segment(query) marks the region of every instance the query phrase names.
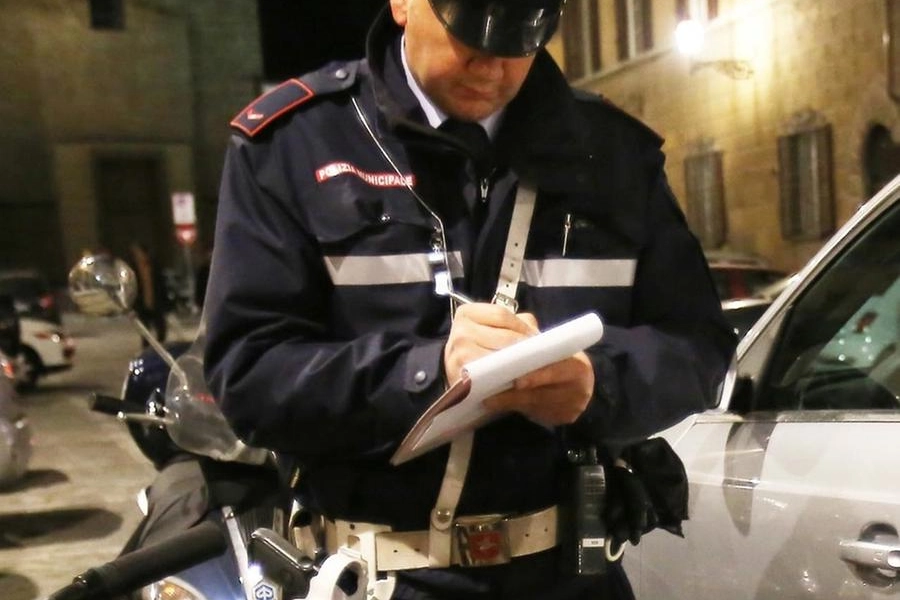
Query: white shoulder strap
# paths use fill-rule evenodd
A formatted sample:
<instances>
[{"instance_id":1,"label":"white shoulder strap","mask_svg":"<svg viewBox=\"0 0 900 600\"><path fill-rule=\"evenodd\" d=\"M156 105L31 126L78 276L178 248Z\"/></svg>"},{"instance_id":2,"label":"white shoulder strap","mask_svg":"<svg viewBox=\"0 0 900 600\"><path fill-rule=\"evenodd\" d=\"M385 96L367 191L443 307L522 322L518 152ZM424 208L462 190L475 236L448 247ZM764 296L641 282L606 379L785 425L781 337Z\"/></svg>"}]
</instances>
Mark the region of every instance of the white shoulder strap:
<instances>
[{"instance_id":1,"label":"white shoulder strap","mask_svg":"<svg viewBox=\"0 0 900 600\"><path fill-rule=\"evenodd\" d=\"M517 191L513 213L511 219L504 256L499 275L497 289L492 302L500 304L515 312L518 306L516 298L518 284L521 274L524 259L525 247L536 200L536 190L533 185L526 181L520 179Z\"/></svg>"},{"instance_id":2,"label":"white shoulder strap","mask_svg":"<svg viewBox=\"0 0 900 600\"><path fill-rule=\"evenodd\" d=\"M474 432L468 432L458 437L452 442L447 464L438 497L431 514L429 529L429 562L432 567L449 567L452 559L452 526L470 462ZM524 258L525 247L535 204L536 190L530 183L520 180L517 191L497 288L493 301L515 312L518 306L516 295Z\"/></svg>"}]
</instances>

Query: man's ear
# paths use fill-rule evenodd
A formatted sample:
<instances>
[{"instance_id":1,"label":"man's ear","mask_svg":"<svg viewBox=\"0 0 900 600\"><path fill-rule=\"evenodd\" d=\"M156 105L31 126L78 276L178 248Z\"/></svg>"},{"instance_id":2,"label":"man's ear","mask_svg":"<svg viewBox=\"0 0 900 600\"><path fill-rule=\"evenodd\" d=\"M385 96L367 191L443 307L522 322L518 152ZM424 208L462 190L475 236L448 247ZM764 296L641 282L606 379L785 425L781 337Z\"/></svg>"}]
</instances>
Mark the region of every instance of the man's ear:
<instances>
[{"instance_id":1,"label":"man's ear","mask_svg":"<svg viewBox=\"0 0 900 600\"><path fill-rule=\"evenodd\" d=\"M390 0L390 7L394 21L401 27L405 27L408 16L408 8L409 0Z\"/></svg>"}]
</instances>

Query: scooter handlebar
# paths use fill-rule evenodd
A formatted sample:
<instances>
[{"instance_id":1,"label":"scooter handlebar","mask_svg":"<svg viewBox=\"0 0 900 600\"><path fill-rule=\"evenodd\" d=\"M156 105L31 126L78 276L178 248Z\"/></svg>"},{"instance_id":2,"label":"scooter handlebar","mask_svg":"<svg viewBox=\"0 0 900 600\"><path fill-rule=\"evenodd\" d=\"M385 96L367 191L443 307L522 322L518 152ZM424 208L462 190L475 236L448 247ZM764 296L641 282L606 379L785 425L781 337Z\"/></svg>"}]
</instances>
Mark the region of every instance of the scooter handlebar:
<instances>
[{"instance_id":1,"label":"scooter handlebar","mask_svg":"<svg viewBox=\"0 0 900 600\"><path fill-rule=\"evenodd\" d=\"M220 526L211 522L205 522L167 540L126 554L99 567L93 568L77 576L71 584L49 596L47 600L112 600L118 596L131 592L162 578L223 554L227 547L226 537Z\"/></svg>"},{"instance_id":2,"label":"scooter handlebar","mask_svg":"<svg viewBox=\"0 0 900 600\"><path fill-rule=\"evenodd\" d=\"M89 407L91 411L98 412L110 415L115 416L119 413L144 413L144 406L135 402L124 400L117 397L94 393L89 397Z\"/></svg>"}]
</instances>

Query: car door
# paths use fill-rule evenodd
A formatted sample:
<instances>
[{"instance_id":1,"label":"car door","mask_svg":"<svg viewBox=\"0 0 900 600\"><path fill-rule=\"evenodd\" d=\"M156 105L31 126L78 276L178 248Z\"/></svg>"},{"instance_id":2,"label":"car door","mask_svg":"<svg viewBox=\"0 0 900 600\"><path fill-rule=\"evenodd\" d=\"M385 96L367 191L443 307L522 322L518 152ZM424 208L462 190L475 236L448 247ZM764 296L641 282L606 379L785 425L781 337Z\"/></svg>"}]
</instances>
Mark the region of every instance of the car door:
<instances>
[{"instance_id":1,"label":"car door","mask_svg":"<svg viewBox=\"0 0 900 600\"><path fill-rule=\"evenodd\" d=\"M663 433L684 461L690 482L690 520L685 523L685 539L658 531L645 536L637 548L628 548L625 564L639 599L877 598L900 596L900 336L900 177L869 203L821 250L740 344L719 408L694 416Z\"/></svg>"}]
</instances>

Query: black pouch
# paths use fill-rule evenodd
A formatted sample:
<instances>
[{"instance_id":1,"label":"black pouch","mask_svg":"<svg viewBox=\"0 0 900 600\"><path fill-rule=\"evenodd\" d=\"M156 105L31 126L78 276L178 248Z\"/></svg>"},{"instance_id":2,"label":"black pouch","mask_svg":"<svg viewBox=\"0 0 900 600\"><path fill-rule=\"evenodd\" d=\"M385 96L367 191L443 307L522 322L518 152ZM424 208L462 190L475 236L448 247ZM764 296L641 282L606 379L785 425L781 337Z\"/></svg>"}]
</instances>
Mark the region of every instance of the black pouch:
<instances>
[{"instance_id":1,"label":"black pouch","mask_svg":"<svg viewBox=\"0 0 900 600\"><path fill-rule=\"evenodd\" d=\"M607 524L608 533L617 548L627 540L636 546L642 535L656 528L661 528L683 538L682 522L688 518L688 483L684 464L664 438L650 438L625 447L616 460L612 461L607 470L607 496L604 516Z\"/></svg>"}]
</instances>

